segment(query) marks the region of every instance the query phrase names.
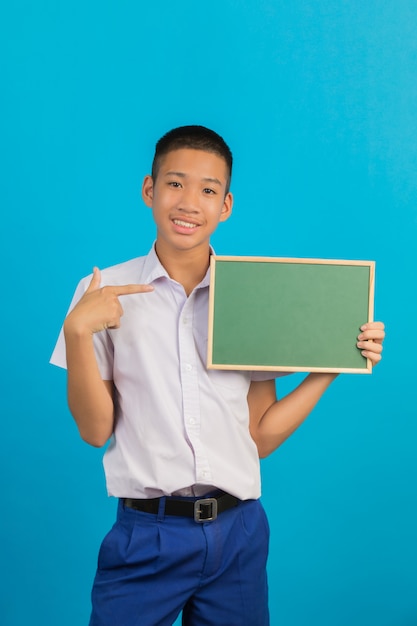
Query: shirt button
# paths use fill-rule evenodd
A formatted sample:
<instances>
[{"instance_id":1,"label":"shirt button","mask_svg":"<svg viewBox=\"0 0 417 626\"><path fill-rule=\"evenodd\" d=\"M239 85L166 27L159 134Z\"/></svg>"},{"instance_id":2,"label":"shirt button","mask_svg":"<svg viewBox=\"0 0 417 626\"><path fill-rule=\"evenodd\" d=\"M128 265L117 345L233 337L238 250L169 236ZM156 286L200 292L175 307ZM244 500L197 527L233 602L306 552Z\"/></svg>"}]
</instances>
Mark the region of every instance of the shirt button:
<instances>
[{"instance_id":1,"label":"shirt button","mask_svg":"<svg viewBox=\"0 0 417 626\"><path fill-rule=\"evenodd\" d=\"M189 420L189 424L192 425L196 424L195 423L195 419L194 418L190 418Z\"/></svg>"},{"instance_id":2,"label":"shirt button","mask_svg":"<svg viewBox=\"0 0 417 626\"><path fill-rule=\"evenodd\" d=\"M185 370L189 372L192 370L192 365L187 363L185 366Z\"/></svg>"}]
</instances>

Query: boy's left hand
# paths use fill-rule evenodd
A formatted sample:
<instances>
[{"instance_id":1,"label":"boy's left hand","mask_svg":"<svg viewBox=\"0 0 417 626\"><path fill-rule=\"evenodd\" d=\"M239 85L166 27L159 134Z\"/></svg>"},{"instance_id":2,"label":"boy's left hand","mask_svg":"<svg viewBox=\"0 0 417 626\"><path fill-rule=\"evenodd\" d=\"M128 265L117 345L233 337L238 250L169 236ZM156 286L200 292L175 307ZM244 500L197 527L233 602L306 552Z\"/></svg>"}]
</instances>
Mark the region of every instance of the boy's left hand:
<instances>
[{"instance_id":1,"label":"boy's left hand","mask_svg":"<svg viewBox=\"0 0 417 626\"><path fill-rule=\"evenodd\" d=\"M361 326L361 332L358 337L357 347L361 350L361 354L366 358L368 358L372 361L372 365L376 365L381 360L383 347L382 344L385 337L384 324L381 322L369 322Z\"/></svg>"}]
</instances>

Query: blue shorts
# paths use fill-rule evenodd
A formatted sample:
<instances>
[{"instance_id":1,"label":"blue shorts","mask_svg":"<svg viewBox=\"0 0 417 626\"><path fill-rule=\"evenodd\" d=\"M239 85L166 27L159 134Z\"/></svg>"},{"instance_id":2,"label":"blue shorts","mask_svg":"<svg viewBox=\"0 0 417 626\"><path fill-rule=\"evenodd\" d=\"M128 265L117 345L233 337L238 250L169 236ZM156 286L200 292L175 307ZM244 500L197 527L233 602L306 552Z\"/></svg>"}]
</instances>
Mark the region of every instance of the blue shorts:
<instances>
[{"instance_id":1,"label":"blue shorts","mask_svg":"<svg viewBox=\"0 0 417 626\"><path fill-rule=\"evenodd\" d=\"M103 540L98 557L98 566L92 592L92 611L90 626L172 626L182 610L183 624L187 626L269 626L266 567L269 538L269 527L263 507L258 500L248 500L220 514L214 522L196 523L193 518L146 513L128 508L120 500L116 523Z\"/></svg>"}]
</instances>

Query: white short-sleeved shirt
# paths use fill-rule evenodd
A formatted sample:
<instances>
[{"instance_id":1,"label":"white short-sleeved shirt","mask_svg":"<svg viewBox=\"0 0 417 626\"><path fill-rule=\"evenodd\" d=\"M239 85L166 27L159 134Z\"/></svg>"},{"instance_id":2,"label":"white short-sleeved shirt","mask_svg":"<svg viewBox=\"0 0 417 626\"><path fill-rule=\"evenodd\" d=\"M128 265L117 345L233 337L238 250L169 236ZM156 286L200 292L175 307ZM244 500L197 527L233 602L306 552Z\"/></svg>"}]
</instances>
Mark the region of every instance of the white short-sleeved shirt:
<instances>
[{"instance_id":1,"label":"white short-sleeved shirt","mask_svg":"<svg viewBox=\"0 0 417 626\"><path fill-rule=\"evenodd\" d=\"M251 380L273 378L277 374L242 371L207 370L208 308L209 272L188 297L180 284L170 278L152 248L149 254L101 271L102 286L134 283L154 285L154 292L122 296L121 301L124 311L120 328L95 333L94 340L97 361L103 379L114 381L116 391L115 404L115 430L103 459L108 493L117 497L150 498L174 494L201 495L214 486L243 499L259 498L260 494L260 474L257 448L250 435L247 396ZM65 343L62 330L50 362L61 367L66 367ZM79 282L70 309L78 302L91 280L91 276Z\"/></svg>"}]
</instances>

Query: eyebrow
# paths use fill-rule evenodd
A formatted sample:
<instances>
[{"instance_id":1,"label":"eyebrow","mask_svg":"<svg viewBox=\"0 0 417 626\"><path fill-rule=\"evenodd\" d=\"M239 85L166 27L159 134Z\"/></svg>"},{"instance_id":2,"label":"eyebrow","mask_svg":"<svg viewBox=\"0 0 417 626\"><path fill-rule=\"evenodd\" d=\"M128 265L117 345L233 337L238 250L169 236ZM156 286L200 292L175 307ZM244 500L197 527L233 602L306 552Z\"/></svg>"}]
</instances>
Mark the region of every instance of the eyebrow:
<instances>
[{"instance_id":1,"label":"eyebrow","mask_svg":"<svg viewBox=\"0 0 417 626\"><path fill-rule=\"evenodd\" d=\"M200 180L206 182L222 186L222 184L220 180L216 178L210 177L204 177ZM165 173L165 176L177 176L181 178L186 178L187 174L177 171L172 171L172 170Z\"/></svg>"}]
</instances>

